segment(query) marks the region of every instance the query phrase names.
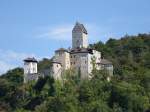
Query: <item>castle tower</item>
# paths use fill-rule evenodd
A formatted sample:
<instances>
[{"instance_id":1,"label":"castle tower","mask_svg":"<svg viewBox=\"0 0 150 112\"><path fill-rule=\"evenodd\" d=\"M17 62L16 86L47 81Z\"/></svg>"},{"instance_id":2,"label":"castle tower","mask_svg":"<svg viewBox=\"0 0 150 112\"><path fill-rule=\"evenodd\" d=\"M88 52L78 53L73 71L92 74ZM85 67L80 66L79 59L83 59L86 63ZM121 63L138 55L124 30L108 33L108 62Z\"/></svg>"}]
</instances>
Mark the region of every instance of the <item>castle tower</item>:
<instances>
[{"instance_id":1,"label":"castle tower","mask_svg":"<svg viewBox=\"0 0 150 112\"><path fill-rule=\"evenodd\" d=\"M62 70L62 66L61 63L53 61L52 64L53 62L52 69L51 73L55 80L56 79L61 79Z\"/></svg>"},{"instance_id":2,"label":"castle tower","mask_svg":"<svg viewBox=\"0 0 150 112\"><path fill-rule=\"evenodd\" d=\"M55 79L61 79L61 73L66 70L70 68L70 55L69 51L63 48L61 48L55 51L55 56L53 58L52 64L53 62L52 70L52 74Z\"/></svg>"},{"instance_id":3,"label":"castle tower","mask_svg":"<svg viewBox=\"0 0 150 112\"><path fill-rule=\"evenodd\" d=\"M72 47L73 49L80 48L87 48L88 46L88 40L87 35L88 35L87 31L84 26L84 25L77 22L76 23L72 31Z\"/></svg>"},{"instance_id":4,"label":"castle tower","mask_svg":"<svg viewBox=\"0 0 150 112\"><path fill-rule=\"evenodd\" d=\"M27 58L25 59L24 60L24 83L28 82L30 80L37 80L38 78L37 69L37 65L38 61L34 58Z\"/></svg>"}]
</instances>

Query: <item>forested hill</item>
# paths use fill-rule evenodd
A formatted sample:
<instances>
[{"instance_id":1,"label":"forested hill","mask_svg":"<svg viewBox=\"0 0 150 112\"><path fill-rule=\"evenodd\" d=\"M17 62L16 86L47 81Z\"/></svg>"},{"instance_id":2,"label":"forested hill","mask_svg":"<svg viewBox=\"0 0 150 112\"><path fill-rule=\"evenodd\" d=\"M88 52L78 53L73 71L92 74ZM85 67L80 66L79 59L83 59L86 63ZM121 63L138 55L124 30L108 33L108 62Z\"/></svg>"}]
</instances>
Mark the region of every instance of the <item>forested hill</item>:
<instances>
[{"instance_id":1,"label":"forested hill","mask_svg":"<svg viewBox=\"0 0 150 112\"><path fill-rule=\"evenodd\" d=\"M150 69L150 34L140 34L136 36L129 36L127 35L118 40L114 39L109 39L105 44L101 42L95 43L97 44L89 45L93 48L94 48L99 51L102 52L103 57L108 59L112 61L114 66L115 66L115 74L123 75L123 71L127 70L132 71L136 71L143 68L144 69Z\"/></svg>"},{"instance_id":2,"label":"forested hill","mask_svg":"<svg viewBox=\"0 0 150 112\"><path fill-rule=\"evenodd\" d=\"M106 79L107 74L103 71L93 71L93 78L90 80L80 80L80 74L76 74L76 75L69 71L65 73L66 78L63 82L55 81L50 77L41 78L36 82L31 82L27 84L23 84L23 68L18 68L11 70L4 74L0 78L0 112L144 112L150 109L150 34L140 34L136 36L129 36L127 35L122 38L118 40L114 39L109 39L105 44L100 42L90 45L90 47L102 52L102 56L107 59L113 62L114 68L114 75L109 83ZM47 59L43 59L38 65L39 71L43 71L48 68L49 68L51 64L51 60Z\"/></svg>"}]
</instances>

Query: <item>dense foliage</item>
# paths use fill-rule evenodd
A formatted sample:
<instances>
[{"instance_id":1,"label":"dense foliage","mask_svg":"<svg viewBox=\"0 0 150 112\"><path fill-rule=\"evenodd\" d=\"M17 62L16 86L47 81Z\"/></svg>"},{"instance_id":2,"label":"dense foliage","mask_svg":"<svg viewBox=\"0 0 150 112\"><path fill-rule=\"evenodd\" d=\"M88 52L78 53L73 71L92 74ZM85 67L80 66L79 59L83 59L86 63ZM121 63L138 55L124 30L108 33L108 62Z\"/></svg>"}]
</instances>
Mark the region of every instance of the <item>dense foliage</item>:
<instances>
[{"instance_id":1,"label":"dense foliage","mask_svg":"<svg viewBox=\"0 0 150 112\"><path fill-rule=\"evenodd\" d=\"M41 78L36 82L33 81L27 84L23 84L23 71L20 67L9 71L5 74L0 77L0 111L5 112L143 112L150 109L150 34L140 34L137 36L126 36L118 40L114 39L109 39L105 44L101 42L96 43L89 46L95 49L102 52L102 56L112 61L114 66L114 75L109 83L106 79L107 75L106 72L93 70L92 76L93 75L92 79L88 80L80 80L80 73L74 74L70 71L66 71L65 75L64 80L60 81L55 81L52 77L48 76L44 78ZM50 67L50 60L45 59L39 63L40 71L42 71Z\"/></svg>"}]
</instances>

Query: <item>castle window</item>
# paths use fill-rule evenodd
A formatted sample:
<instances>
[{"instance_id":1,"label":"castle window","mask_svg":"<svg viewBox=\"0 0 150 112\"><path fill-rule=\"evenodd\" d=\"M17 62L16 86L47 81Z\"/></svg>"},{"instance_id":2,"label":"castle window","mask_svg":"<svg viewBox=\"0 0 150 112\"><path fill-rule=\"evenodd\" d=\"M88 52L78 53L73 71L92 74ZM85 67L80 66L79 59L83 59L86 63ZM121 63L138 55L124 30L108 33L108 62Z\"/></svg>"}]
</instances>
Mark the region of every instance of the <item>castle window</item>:
<instances>
[{"instance_id":1,"label":"castle window","mask_svg":"<svg viewBox=\"0 0 150 112\"><path fill-rule=\"evenodd\" d=\"M77 40L76 42L77 46L79 44L79 40Z\"/></svg>"},{"instance_id":2,"label":"castle window","mask_svg":"<svg viewBox=\"0 0 150 112\"><path fill-rule=\"evenodd\" d=\"M75 65L75 62L74 63Z\"/></svg>"},{"instance_id":3,"label":"castle window","mask_svg":"<svg viewBox=\"0 0 150 112\"><path fill-rule=\"evenodd\" d=\"M71 64L72 66L72 61Z\"/></svg>"},{"instance_id":4,"label":"castle window","mask_svg":"<svg viewBox=\"0 0 150 112\"><path fill-rule=\"evenodd\" d=\"M62 56L62 53L59 53L59 56Z\"/></svg>"},{"instance_id":5,"label":"castle window","mask_svg":"<svg viewBox=\"0 0 150 112\"><path fill-rule=\"evenodd\" d=\"M29 69L28 71L27 69L27 73L30 73Z\"/></svg>"},{"instance_id":6,"label":"castle window","mask_svg":"<svg viewBox=\"0 0 150 112\"><path fill-rule=\"evenodd\" d=\"M72 59L72 56L71 57Z\"/></svg>"},{"instance_id":7,"label":"castle window","mask_svg":"<svg viewBox=\"0 0 150 112\"><path fill-rule=\"evenodd\" d=\"M29 63L24 63L24 65L29 65Z\"/></svg>"},{"instance_id":8,"label":"castle window","mask_svg":"<svg viewBox=\"0 0 150 112\"><path fill-rule=\"evenodd\" d=\"M35 68L33 68L33 73L35 70Z\"/></svg>"}]
</instances>

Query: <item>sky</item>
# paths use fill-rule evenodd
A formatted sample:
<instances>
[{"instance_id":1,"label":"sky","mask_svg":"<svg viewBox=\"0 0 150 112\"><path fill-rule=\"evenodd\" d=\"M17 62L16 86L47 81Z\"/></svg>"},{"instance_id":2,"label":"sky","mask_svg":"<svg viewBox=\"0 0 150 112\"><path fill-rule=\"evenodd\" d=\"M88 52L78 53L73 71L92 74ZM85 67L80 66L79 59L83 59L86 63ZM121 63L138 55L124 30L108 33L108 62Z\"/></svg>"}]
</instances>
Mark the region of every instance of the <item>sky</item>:
<instances>
[{"instance_id":1,"label":"sky","mask_svg":"<svg viewBox=\"0 0 150 112\"><path fill-rule=\"evenodd\" d=\"M110 38L115 38L117 39L127 34L130 35L136 35L139 33L150 33L150 0L0 0L0 74L4 73L8 70L17 67L23 67L23 59L27 57L34 57L40 60L43 58L50 58L54 55L54 51L59 48L62 47L66 48L71 47L71 32L74 25L76 21L77 21L85 25L85 26L88 31L88 35L89 43L95 43L99 41L106 42Z\"/></svg>"}]
</instances>

